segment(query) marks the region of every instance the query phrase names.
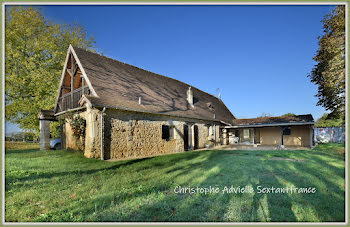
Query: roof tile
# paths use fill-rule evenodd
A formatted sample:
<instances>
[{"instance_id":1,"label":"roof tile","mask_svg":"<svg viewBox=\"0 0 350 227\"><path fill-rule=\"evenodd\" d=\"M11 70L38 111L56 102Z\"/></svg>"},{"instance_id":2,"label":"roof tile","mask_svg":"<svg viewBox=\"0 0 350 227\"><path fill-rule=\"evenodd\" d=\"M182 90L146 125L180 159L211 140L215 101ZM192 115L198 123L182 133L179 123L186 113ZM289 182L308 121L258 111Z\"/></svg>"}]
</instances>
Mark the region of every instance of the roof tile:
<instances>
[{"instance_id":1,"label":"roof tile","mask_svg":"<svg viewBox=\"0 0 350 227\"><path fill-rule=\"evenodd\" d=\"M99 98L89 96L89 100L95 105L117 107L139 111L178 116L197 119L214 120L214 112L216 120L232 124L234 117L222 101L216 97L178 80L150 72L140 68L79 48L73 47L91 83ZM193 108L187 101L187 93L188 87L192 87L194 102ZM139 97L141 97L141 106L139 103ZM209 108L207 103L211 103Z\"/></svg>"},{"instance_id":2,"label":"roof tile","mask_svg":"<svg viewBox=\"0 0 350 227\"><path fill-rule=\"evenodd\" d=\"M268 124L284 123L301 122L313 122L314 120L311 114L307 114L303 115L288 116L274 117L262 117L246 119L234 119L234 125L249 125Z\"/></svg>"}]
</instances>

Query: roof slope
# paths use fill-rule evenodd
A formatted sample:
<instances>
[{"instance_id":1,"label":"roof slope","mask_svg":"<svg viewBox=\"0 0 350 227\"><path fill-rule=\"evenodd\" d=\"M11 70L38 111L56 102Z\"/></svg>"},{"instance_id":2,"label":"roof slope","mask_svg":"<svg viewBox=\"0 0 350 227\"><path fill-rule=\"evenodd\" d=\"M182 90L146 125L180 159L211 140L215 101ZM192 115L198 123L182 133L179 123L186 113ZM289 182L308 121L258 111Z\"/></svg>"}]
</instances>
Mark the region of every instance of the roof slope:
<instances>
[{"instance_id":1,"label":"roof slope","mask_svg":"<svg viewBox=\"0 0 350 227\"><path fill-rule=\"evenodd\" d=\"M148 112L171 115L200 119L213 120L215 112L215 119L221 121L232 124L234 117L221 100L216 97L191 86L192 88L194 100L194 105L192 108L187 101L187 91L190 85L171 78L156 74L122 62L94 53L75 47L73 48L87 75L94 89L99 97L88 96L88 98L94 105L116 107ZM142 105L139 104L139 96L141 100ZM213 109L208 108L211 105Z\"/></svg>"},{"instance_id":2,"label":"roof slope","mask_svg":"<svg viewBox=\"0 0 350 227\"><path fill-rule=\"evenodd\" d=\"M274 117L264 117L245 119L234 119L234 125L254 125L265 124L292 123L296 122L300 123L305 122L313 122L314 120L311 114L307 114L303 115L288 116Z\"/></svg>"}]
</instances>

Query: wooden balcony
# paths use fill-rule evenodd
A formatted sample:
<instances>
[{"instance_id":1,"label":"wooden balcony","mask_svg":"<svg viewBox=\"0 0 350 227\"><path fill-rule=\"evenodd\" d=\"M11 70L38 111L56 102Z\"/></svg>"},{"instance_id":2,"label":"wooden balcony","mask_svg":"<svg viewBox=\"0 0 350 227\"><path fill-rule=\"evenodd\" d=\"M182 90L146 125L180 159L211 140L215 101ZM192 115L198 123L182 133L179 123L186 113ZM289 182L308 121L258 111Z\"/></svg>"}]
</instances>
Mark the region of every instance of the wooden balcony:
<instances>
[{"instance_id":1,"label":"wooden balcony","mask_svg":"<svg viewBox=\"0 0 350 227\"><path fill-rule=\"evenodd\" d=\"M58 107L56 113L59 113L67 110L72 109L79 107L80 107L78 103L83 94L88 95L90 94L90 91L88 87L81 87L76 89L71 92L65 94L61 96L58 100Z\"/></svg>"}]
</instances>

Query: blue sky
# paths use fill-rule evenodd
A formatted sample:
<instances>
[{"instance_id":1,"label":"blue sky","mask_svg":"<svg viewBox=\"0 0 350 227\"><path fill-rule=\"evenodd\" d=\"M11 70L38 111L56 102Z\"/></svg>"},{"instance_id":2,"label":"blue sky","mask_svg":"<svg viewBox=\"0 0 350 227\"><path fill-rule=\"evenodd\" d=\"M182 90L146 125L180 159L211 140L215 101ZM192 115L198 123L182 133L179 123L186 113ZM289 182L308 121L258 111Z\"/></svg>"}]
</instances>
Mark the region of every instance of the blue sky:
<instances>
[{"instance_id":1,"label":"blue sky","mask_svg":"<svg viewBox=\"0 0 350 227\"><path fill-rule=\"evenodd\" d=\"M322 107L316 106L317 100L314 96L317 92L317 87L311 83L307 76L315 64L312 58L315 54L318 47L317 37L322 35L322 25L321 21L324 15L332 10L334 6L317 6L312 6L45 6L41 7L47 18L59 23L77 23L85 27L89 35L94 36L98 50L105 55L142 68L183 81L211 94L216 94L216 88L220 89L222 100L234 115L238 118L253 118L265 113L277 116L290 112L297 114L311 113L315 119L319 118L325 111ZM6 127L10 130L15 127Z\"/></svg>"}]
</instances>

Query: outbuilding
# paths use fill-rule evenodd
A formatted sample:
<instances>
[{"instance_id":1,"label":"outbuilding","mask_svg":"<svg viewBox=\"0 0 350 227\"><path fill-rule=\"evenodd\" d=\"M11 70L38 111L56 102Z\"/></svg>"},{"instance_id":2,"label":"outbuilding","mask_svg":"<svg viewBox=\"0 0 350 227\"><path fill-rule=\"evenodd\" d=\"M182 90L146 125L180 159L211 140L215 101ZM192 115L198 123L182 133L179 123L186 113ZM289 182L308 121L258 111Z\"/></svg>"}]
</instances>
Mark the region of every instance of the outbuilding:
<instances>
[{"instance_id":1,"label":"outbuilding","mask_svg":"<svg viewBox=\"0 0 350 227\"><path fill-rule=\"evenodd\" d=\"M307 114L305 115L295 115L276 117L264 117L245 119L234 119L232 125L223 127L225 131L228 135L227 140L223 142L226 144L240 144L260 146L274 146L279 145L280 149L287 146L292 147L312 147L314 139L314 120L311 114Z\"/></svg>"}]
</instances>

